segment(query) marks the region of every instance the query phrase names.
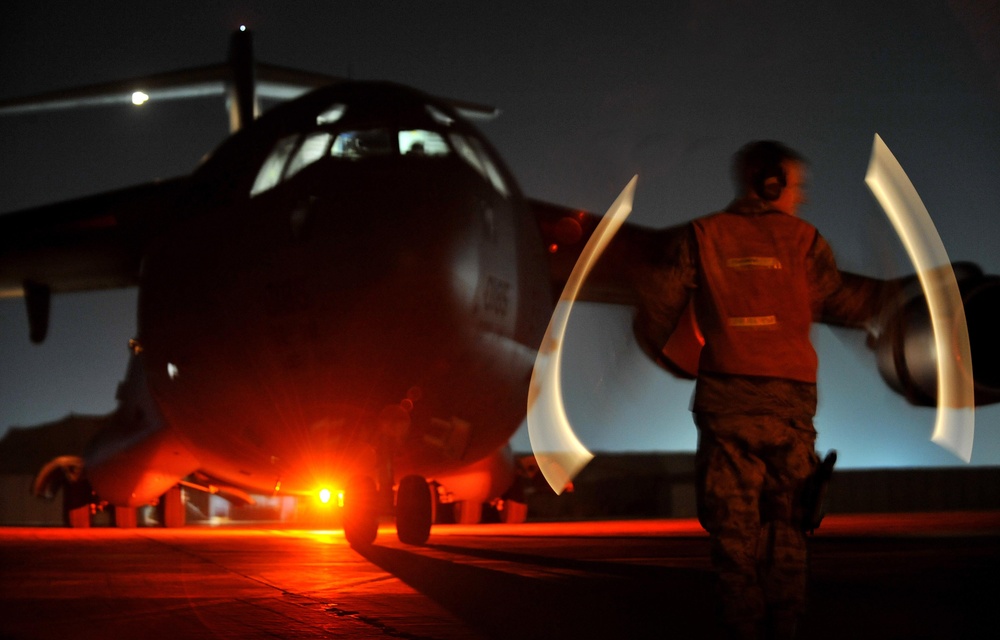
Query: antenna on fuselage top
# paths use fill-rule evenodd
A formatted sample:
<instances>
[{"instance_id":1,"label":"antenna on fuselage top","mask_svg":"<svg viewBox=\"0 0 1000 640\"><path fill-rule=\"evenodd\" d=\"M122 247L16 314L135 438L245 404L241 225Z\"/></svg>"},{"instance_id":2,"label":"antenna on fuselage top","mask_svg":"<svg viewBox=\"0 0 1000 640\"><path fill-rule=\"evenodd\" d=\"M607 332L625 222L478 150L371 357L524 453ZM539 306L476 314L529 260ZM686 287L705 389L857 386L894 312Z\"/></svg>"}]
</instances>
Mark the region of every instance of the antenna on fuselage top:
<instances>
[{"instance_id":1,"label":"antenna on fuselage top","mask_svg":"<svg viewBox=\"0 0 1000 640\"><path fill-rule=\"evenodd\" d=\"M230 119L230 131L234 133L250 123L259 115L260 111L256 93L255 66L253 51L252 34L244 25L231 35L228 62L230 74L226 82L227 103Z\"/></svg>"}]
</instances>

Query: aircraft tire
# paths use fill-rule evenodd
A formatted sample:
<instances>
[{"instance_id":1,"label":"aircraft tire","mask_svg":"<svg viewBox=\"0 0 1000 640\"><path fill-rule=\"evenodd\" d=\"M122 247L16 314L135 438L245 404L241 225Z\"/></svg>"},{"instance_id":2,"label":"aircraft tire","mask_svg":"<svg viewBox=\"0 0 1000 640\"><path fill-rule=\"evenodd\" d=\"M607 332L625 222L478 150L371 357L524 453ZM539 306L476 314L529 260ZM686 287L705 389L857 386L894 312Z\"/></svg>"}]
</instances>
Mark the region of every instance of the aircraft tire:
<instances>
[{"instance_id":1,"label":"aircraft tire","mask_svg":"<svg viewBox=\"0 0 1000 640\"><path fill-rule=\"evenodd\" d=\"M454 522L457 524L470 525L479 524L482 519L483 504L477 501L463 500L454 502Z\"/></svg>"},{"instance_id":2,"label":"aircraft tire","mask_svg":"<svg viewBox=\"0 0 1000 640\"><path fill-rule=\"evenodd\" d=\"M63 511L65 524L71 528L90 528L91 522L93 493L89 484L85 479L74 481L67 481L63 487Z\"/></svg>"},{"instance_id":3,"label":"aircraft tire","mask_svg":"<svg viewBox=\"0 0 1000 640\"><path fill-rule=\"evenodd\" d=\"M528 507L526 503L515 501L516 500L505 499L503 503L503 507L499 512L499 517L502 522L508 524L517 524L524 523L527 518Z\"/></svg>"},{"instance_id":4,"label":"aircraft tire","mask_svg":"<svg viewBox=\"0 0 1000 640\"><path fill-rule=\"evenodd\" d=\"M137 515L138 510L134 507L129 507L113 506L114 524L116 528L136 528L138 520Z\"/></svg>"},{"instance_id":5,"label":"aircraft tire","mask_svg":"<svg viewBox=\"0 0 1000 640\"><path fill-rule=\"evenodd\" d=\"M67 510L65 516L67 525L71 528L90 528L91 524L91 510L90 505L87 505Z\"/></svg>"},{"instance_id":6,"label":"aircraft tire","mask_svg":"<svg viewBox=\"0 0 1000 640\"><path fill-rule=\"evenodd\" d=\"M400 541L406 544L419 546L425 544L428 540L433 519L433 497L428 483L422 476L412 475L403 478L398 486L396 501L396 517L397 535Z\"/></svg>"},{"instance_id":7,"label":"aircraft tire","mask_svg":"<svg viewBox=\"0 0 1000 640\"><path fill-rule=\"evenodd\" d=\"M185 526L186 522L186 507L182 488L178 484L167 491L160 499L157 509L161 526L165 528L177 528Z\"/></svg>"},{"instance_id":8,"label":"aircraft tire","mask_svg":"<svg viewBox=\"0 0 1000 640\"><path fill-rule=\"evenodd\" d=\"M370 546L376 540L378 525L378 493L374 482L371 478L358 476L351 479L346 486L344 494L343 525L345 537L350 545L355 548L362 548Z\"/></svg>"}]
</instances>

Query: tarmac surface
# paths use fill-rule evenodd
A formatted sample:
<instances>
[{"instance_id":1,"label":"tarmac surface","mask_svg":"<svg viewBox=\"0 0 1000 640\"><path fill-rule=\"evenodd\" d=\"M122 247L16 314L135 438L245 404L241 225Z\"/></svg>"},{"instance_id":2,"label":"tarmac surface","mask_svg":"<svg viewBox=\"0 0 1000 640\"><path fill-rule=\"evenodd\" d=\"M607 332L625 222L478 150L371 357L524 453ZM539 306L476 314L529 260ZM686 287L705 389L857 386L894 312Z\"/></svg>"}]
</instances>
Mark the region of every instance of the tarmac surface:
<instances>
[{"instance_id":1,"label":"tarmac surface","mask_svg":"<svg viewBox=\"0 0 1000 640\"><path fill-rule=\"evenodd\" d=\"M175 529L114 529L0 528L0 636L4 638L392 638L444 640L482 638L720 638L706 537L693 519L435 527L426 547L409 547L399 543L391 526L382 527L375 545L361 554L347 546L341 532L224 526ZM829 516L811 540L811 607L801 630L801 638L992 638L1000 586L1000 512L960 512L956 513Z\"/></svg>"}]
</instances>

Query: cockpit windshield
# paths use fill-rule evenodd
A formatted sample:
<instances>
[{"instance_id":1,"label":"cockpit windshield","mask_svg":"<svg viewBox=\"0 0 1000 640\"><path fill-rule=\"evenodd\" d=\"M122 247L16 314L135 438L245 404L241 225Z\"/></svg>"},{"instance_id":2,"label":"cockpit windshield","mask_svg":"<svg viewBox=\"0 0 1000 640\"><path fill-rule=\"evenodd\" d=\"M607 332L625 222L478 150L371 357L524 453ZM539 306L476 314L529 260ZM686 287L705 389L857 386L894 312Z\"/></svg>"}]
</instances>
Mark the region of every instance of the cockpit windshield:
<instances>
[{"instance_id":1,"label":"cockpit windshield","mask_svg":"<svg viewBox=\"0 0 1000 640\"><path fill-rule=\"evenodd\" d=\"M352 160L390 155L394 153L393 142L387 129L371 129L356 131L346 131L339 133L334 141L329 154L334 157Z\"/></svg>"},{"instance_id":2,"label":"cockpit windshield","mask_svg":"<svg viewBox=\"0 0 1000 640\"><path fill-rule=\"evenodd\" d=\"M442 135L436 132L424 130L411 130L409 131L400 131L398 136L399 150L402 155L431 156L447 156L451 151Z\"/></svg>"},{"instance_id":3,"label":"cockpit windshield","mask_svg":"<svg viewBox=\"0 0 1000 640\"><path fill-rule=\"evenodd\" d=\"M285 172L285 177L288 178L296 174L302 169L323 157L329 148L332 137L331 133L323 131L309 133L302 137L302 141L294 155L289 162Z\"/></svg>"},{"instance_id":4,"label":"cockpit windshield","mask_svg":"<svg viewBox=\"0 0 1000 640\"><path fill-rule=\"evenodd\" d=\"M264 161L251 189L251 196L271 189L281 181L283 171L289 157L294 150L298 140L298 136L290 136L279 139L274 148Z\"/></svg>"},{"instance_id":5,"label":"cockpit windshield","mask_svg":"<svg viewBox=\"0 0 1000 640\"><path fill-rule=\"evenodd\" d=\"M252 197L271 189L323 158L331 158L337 161L357 162L379 157L441 158L456 154L472 167L498 191L506 197L509 191L500 173L481 143L476 139L454 131L442 132L421 128L397 130L386 127L351 128L344 118L347 107L337 103L316 117L316 129L279 139L261 165L250 192ZM435 125L447 128L454 122L429 105L427 109Z\"/></svg>"}]
</instances>

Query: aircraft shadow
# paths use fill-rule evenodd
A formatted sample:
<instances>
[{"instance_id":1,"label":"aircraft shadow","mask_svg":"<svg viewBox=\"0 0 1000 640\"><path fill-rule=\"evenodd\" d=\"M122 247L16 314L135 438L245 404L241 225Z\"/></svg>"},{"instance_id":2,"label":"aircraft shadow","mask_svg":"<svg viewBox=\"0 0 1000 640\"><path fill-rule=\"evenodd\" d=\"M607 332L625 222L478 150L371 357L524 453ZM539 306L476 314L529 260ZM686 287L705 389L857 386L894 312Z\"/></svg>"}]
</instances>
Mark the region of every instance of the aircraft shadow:
<instances>
[{"instance_id":1,"label":"aircraft shadow","mask_svg":"<svg viewBox=\"0 0 1000 640\"><path fill-rule=\"evenodd\" d=\"M580 560L494 550L431 544L425 548L497 563L494 568L426 556L419 551L377 546L359 551L365 558L439 604L485 638L524 639L640 638L666 634L678 638L718 638L712 574L708 571L632 564L623 562Z\"/></svg>"}]
</instances>

